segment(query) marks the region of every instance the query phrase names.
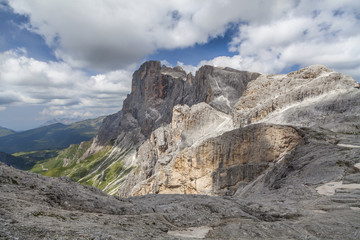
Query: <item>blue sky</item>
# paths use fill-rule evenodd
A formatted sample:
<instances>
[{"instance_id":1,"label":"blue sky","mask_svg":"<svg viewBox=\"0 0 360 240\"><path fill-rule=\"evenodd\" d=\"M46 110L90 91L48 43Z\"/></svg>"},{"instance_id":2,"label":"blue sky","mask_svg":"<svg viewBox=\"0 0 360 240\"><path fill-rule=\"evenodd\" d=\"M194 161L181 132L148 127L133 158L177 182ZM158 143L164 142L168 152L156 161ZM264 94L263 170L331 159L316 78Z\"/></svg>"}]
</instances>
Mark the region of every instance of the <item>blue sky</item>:
<instances>
[{"instance_id":1,"label":"blue sky","mask_svg":"<svg viewBox=\"0 0 360 240\"><path fill-rule=\"evenodd\" d=\"M333 0L271 0L267 1L257 0L252 1L238 0L139 0L135 1L95 0L54 0L50 1L36 0L0 0L0 126L16 130L23 130L40 126L43 122L55 118L90 118L115 112L121 109L122 102L130 90L132 72L145 60L159 60L170 66L180 65L187 71L194 71L204 64L223 66L264 73L284 73L313 64L322 64L334 70L353 76L356 80L360 80L360 1L356 0L337 1Z\"/></svg>"}]
</instances>

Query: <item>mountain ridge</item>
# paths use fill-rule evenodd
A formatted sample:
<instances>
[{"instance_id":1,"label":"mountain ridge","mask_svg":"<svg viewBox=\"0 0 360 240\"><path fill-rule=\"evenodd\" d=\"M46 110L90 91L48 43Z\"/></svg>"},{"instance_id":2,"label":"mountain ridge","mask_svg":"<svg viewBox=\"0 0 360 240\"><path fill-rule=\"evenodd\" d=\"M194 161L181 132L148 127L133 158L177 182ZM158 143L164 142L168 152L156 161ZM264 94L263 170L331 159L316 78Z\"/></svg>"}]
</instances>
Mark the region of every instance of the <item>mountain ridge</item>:
<instances>
[{"instance_id":1,"label":"mountain ridge","mask_svg":"<svg viewBox=\"0 0 360 240\"><path fill-rule=\"evenodd\" d=\"M39 126L40 127L42 127L50 125L57 123L60 123L66 125L70 125L74 123L83 121L88 120L80 117L77 118L55 118L47 121Z\"/></svg>"},{"instance_id":2,"label":"mountain ridge","mask_svg":"<svg viewBox=\"0 0 360 240\"><path fill-rule=\"evenodd\" d=\"M102 117L91 120L86 120L68 125L57 123L29 130L11 134L6 136L0 137L0 151L10 153L55 149L62 149L67 147L71 144L79 143L83 141L89 140L96 134L97 130L101 124L103 117Z\"/></svg>"},{"instance_id":3,"label":"mountain ridge","mask_svg":"<svg viewBox=\"0 0 360 240\"><path fill-rule=\"evenodd\" d=\"M9 135L16 133L16 131L3 127L0 126L0 137L6 136Z\"/></svg>"}]
</instances>

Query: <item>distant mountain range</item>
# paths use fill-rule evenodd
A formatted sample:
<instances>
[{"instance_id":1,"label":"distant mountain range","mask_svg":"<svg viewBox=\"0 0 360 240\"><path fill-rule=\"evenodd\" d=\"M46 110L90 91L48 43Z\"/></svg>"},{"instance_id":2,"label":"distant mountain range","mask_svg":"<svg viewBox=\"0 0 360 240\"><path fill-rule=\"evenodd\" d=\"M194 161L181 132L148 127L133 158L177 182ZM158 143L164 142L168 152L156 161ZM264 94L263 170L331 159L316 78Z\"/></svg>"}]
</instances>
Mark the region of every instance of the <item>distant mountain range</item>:
<instances>
[{"instance_id":1,"label":"distant mountain range","mask_svg":"<svg viewBox=\"0 0 360 240\"><path fill-rule=\"evenodd\" d=\"M79 117L75 118L55 118L51 120L47 121L40 126L41 127L42 127L54 124L59 123L66 125L70 125L74 123L86 120L86 119Z\"/></svg>"},{"instance_id":2,"label":"distant mountain range","mask_svg":"<svg viewBox=\"0 0 360 240\"><path fill-rule=\"evenodd\" d=\"M16 132L10 129L6 128L0 126L0 137L1 137L13 134L14 133Z\"/></svg>"},{"instance_id":3,"label":"distant mountain range","mask_svg":"<svg viewBox=\"0 0 360 240\"><path fill-rule=\"evenodd\" d=\"M87 141L94 137L102 123L103 117L99 117L99 118L77 122L70 125L66 125L61 123L57 123L37 128L0 137L0 151L8 153L25 152L54 149L62 149L67 147L71 144L77 144L83 141Z\"/></svg>"}]
</instances>

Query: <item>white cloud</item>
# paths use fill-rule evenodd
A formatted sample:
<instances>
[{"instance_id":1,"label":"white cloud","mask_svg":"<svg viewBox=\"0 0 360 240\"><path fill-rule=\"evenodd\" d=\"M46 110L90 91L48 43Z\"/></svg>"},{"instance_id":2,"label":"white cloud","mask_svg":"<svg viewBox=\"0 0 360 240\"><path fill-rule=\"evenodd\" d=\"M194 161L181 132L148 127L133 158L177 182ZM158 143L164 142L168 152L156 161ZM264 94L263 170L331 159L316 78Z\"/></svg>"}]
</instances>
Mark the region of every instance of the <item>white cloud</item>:
<instances>
[{"instance_id":1,"label":"white cloud","mask_svg":"<svg viewBox=\"0 0 360 240\"><path fill-rule=\"evenodd\" d=\"M6 110L6 107L4 106L0 106L0 111L2 111Z\"/></svg>"},{"instance_id":2,"label":"white cloud","mask_svg":"<svg viewBox=\"0 0 360 240\"><path fill-rule=\"evenodd\" d=\"M323 64L337 71L346 73L359 80L360 76L360 1L304 1L300 1L296 8L281 13L266 22L262 21L252 20L248 24L240 25L238 34L233 39L230 45L229 49L236 54L231 57L227 57L221 56L207 61L203 61L199 64L206 64L228 66L238 69L256 71L266 73L277 73L289 68L294 65L299 65L303 67L313 64Z\"/></svg>"},{"instance_id":3,"label":"white cloud","mask_svg":"<svg viewBox=\"0 0 360 240\"><path fill-rule=\"evenodd\" d=\"M184 71L188 73L190 72L194 75L192 76L195 76L195 74L199 67L196 67L191 65L187 65L182 62L178 61L177 64L179 66L184 69Z\"/></svg>"},{"instance_id":4,"label":"white cloud","mask_svg":"<svg viewBox=\"0 0 360 240\"><path fill-rule=\"evenodd\" d=\"M85 73L79 70L75 70L65 63L40 61L27 57L25 51L8 51L0 54L0 84L2 87L0 90L0 106L11 105L19 105L38 104L50 106L42 112L42 115L73 117L79 115L87 116L91 111L95 115L101 115L111 113L119 110L126 94L130 91L131 77L133 70L119 70L93 76L89 76Z\"/></svg>"},{"instance_id":5,"label":"white cloud","mask_svg":"<svg viewBox=\"0 0 360 240\"><path fill-rule=\"evenodd\" d=\"M79 0L75 1L61 0L44 1L40 0L10 0L9 3L16 13L29 15L31 24L26 28L43 36L49 46L55 49L56 56L74 67L84 67L105 70L113 70L121 68L140 60L158 49L172 49L192 46L196 43L206 43L209 38L220 36L224 34L229 24L241 21L251 21L255 19L261 22L265 22L284 11L288 10L295 6L296 0L282 0L268 1L256 0L252 1L242 0L229 0L225 1L213 0L200 1L186 0L171 0L167 1L159 0L141 0L135 1L121 0L105 0L101 1L89 0Z\"/></svg>"},{"instance_id":6,"label":"white cloud","mask_svg":"<svg viewBox=\"0 0 360 240\"><path fill-rule=\"evenodd\" d=\"M93 117L97 117L94 114L88 111L83 110L77 111L72 109L72 108L64 106L52 106L42 110L40 113L43 117L49 117L47 116L56 117L62 117L66 116L68 118L79 118L84 119Z\"/></svg>"},{"instance_id":7,"label":"white cloud","mask_svg":"<svg viewBox=\"0 0 360 240\"><path fill-rule=\"evenodd\" d=\"M360 32L360 0L320 0L316 1L306 0L274 0L270 1L256 0L252 1L242 0L209 0L203 1L181 0L143 0L133 1L105 0L101 1L89 0L68 1L64 0L43 1L39 0L10 0L9 3L16 13L27 14L30 18L30 24L27 28L43 36L47 44L54 49L56 56L72 67L83 67L92 69L109 70L123 69L139 61L159 49L172 49L192 46L196 43L205 43L211 38L223 35L231 23L239 24L238 33L229 45L229 49L236 55L232 57L221 56L212 60L201 62L209 64L223 64L242 69L264 72L279 72L294 65L305 66L309 64L321 63L337 70L355 74L359 65L359 47L352 44L358 40ZM195 69L188 65L190 72Z\"/></svg>"}]
</instances>

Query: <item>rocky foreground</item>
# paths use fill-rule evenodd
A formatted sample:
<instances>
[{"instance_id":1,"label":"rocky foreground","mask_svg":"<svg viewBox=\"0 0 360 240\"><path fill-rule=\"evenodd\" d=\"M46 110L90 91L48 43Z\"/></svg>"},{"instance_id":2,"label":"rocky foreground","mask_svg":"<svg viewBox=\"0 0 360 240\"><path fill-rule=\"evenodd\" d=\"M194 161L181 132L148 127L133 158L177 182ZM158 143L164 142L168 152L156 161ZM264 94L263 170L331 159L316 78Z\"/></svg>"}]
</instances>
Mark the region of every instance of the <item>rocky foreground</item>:
<instances>
[{"instance_id":1,"label":"rocky foreground","mask_svg":"<svg viewBox=\"0 0 360 240\"><path fill-rule=\"evenodd\" d=\"M107 117L97 136L81 158L73 160L79 165L95 153L99 155L104 147L111 152L99 161L89 165L88 173L81 178L117 196L110 196L97 189L75 183L66 178L51 178L21 171L0 164L0 238L7 239L252 239L360 239L360 95L359 84L349 76L329 70L323 66L311 66L289 74L275 75L245 72L227 68L202 67L194 77L179 68L168 68L157 62L146 62L134 73L132 90L119 113ZM127 173L112 171L116 163L122 163ZM106 182L107 175L114 173L111 178Z\"/></svg>"}]
</instances>

